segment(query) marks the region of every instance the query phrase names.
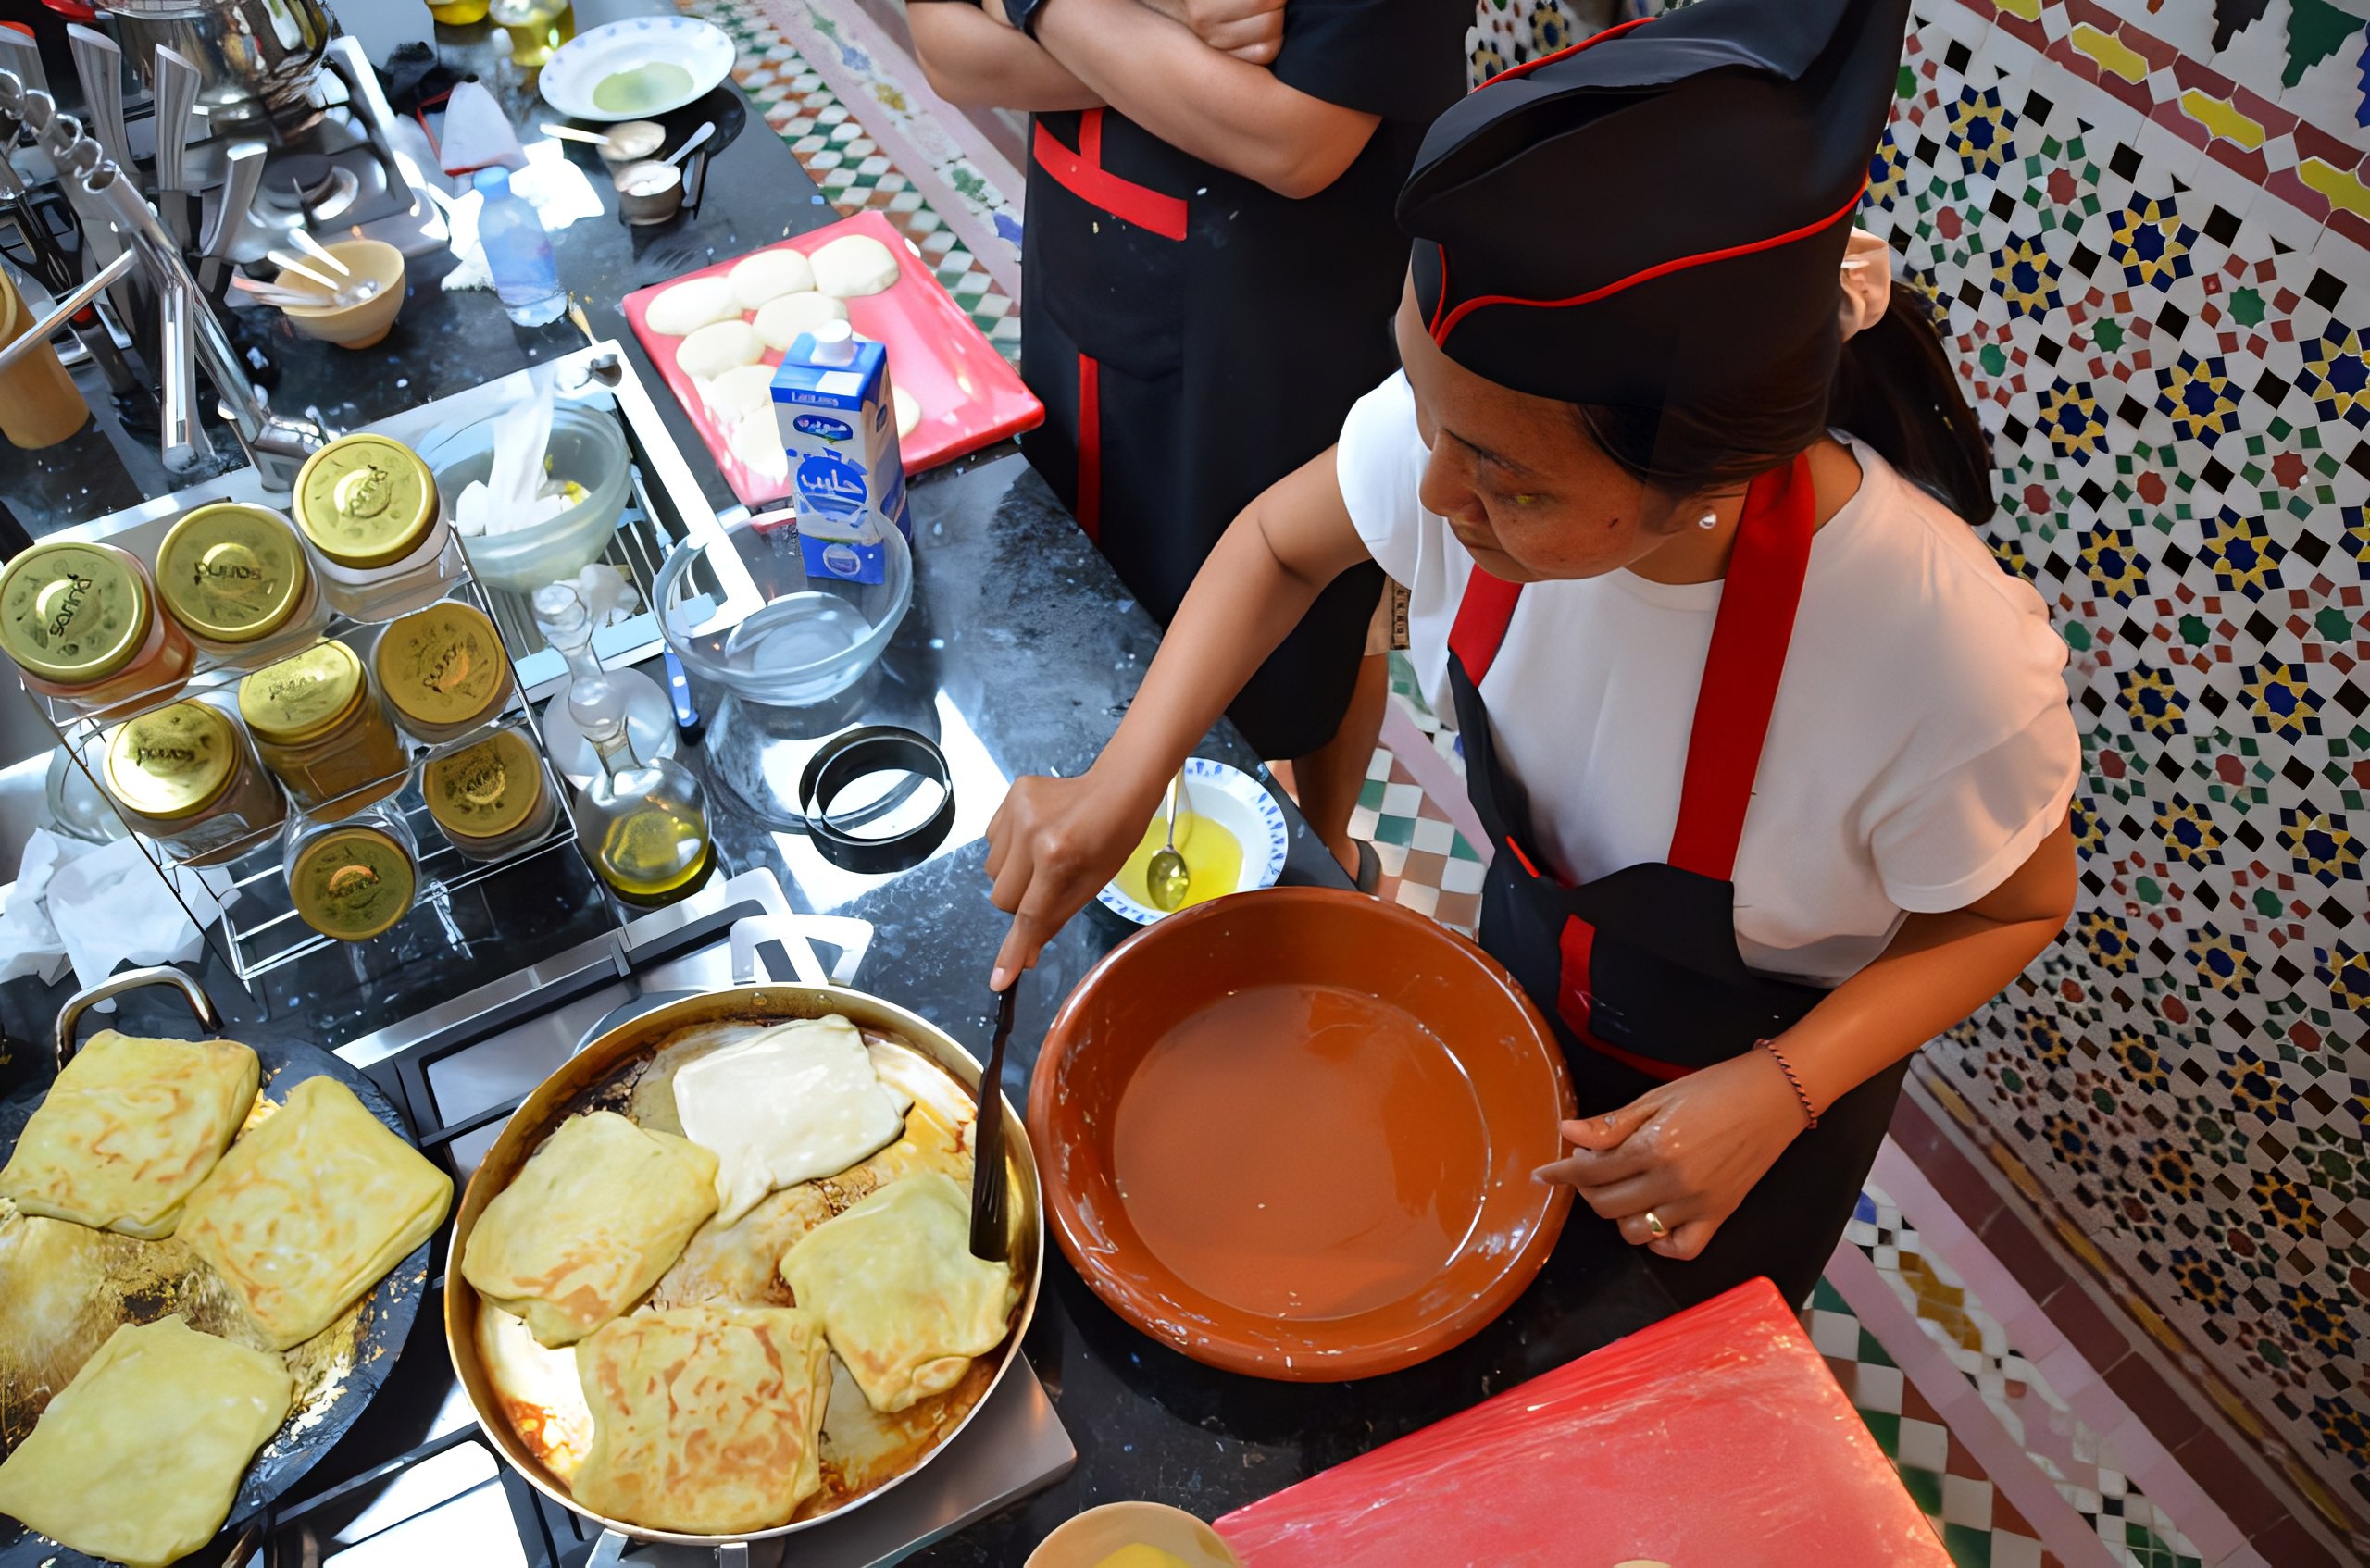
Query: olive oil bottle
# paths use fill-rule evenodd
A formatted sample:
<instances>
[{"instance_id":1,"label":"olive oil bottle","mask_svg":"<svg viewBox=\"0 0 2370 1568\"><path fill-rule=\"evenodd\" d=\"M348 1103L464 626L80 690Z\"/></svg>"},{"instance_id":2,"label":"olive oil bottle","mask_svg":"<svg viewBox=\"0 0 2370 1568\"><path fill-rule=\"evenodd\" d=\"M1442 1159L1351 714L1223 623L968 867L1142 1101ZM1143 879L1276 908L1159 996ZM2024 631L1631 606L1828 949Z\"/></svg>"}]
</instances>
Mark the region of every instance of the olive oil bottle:
<instances>
[{"instance_id":1,"label":"olive oil bottle","mask_svg":"<svg viewBox=\"0 0 2370 1568\"><path fill-rule=\"evenodd\" d=\"M628 724L625 696L587 653L583 658L570 657L571 680L564 700L568 712L594 750L600 766L580 792L577 812L580 845L592 869L619 898L645 906L671 902L702 884L713 859L703 785L686 767L667 757L645 762L636 754ZM553 646L580 650L588 641L585 607L565 583L538 590L531 602L538 627Z\"/></svg>"}]
</instances>

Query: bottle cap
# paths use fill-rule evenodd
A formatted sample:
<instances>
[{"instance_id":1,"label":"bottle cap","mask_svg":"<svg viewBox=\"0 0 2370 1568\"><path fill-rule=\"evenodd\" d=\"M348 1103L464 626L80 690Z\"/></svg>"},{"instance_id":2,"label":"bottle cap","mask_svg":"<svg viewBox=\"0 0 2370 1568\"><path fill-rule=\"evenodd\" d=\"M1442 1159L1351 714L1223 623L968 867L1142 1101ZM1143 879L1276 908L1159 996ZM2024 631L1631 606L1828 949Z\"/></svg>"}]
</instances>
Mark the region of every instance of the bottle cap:
<instances>
[{"instance_id":1,"label":"bottle cap","mask_svg":"<svg viewBox=\"0 0 2370 1568\"><path fill-rule=\"evenodd\" d=\"M64 684L95 685L131 664L147 638L153 613L147 580L136 558L106 544L61 541L40 543L14 557L0 579L0 645L18 665L36 676Z\"/></svg>"}]
</instances>

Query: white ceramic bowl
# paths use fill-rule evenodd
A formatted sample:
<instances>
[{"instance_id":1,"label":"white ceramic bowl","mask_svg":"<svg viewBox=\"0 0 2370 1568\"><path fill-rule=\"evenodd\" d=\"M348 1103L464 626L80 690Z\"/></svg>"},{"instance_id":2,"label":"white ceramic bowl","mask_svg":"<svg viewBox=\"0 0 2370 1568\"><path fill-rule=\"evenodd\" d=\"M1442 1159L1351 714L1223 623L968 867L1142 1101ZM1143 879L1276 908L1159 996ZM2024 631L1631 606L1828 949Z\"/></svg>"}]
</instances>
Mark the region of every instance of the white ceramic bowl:
<instances>
[{"instance_id":1,"label":"white ceramic bowl","mask_svg":"<svg viewBox=\"0 0 2370 1568\"><path fill-rule=\"evenodd\" d=\"M1280 806L1261 784L1237 768L1196 756L1186 763L1187 813L1218 825L1233 835L1242 850L1241 871L1234 893L1274 886L1279 877L1287 853L1290 834ZM1139 902L1121 890L1116 879L1100 890L1099 902L1136 925L1151 925L1167 914ZM1160 811L1167 810L1165 797Z\"/></svg>"},{"instance_id":2,"label":"white ceramic bowl","mask_svg":"<svg viewBox=\"0 0 2370 1568\"><path fill-rule=\"evenodd\" d=\"M560 47L543 67L538 85L544 100L562 113L577 119L603 123L651 118L696 101L728 79L737 56L731 38L709 22L679 16L632 18L587 30ZM594 91L612 75L655 62L673 63L687 71L691 85L669 99L638 103L627 110L602 109L594 101Z\"/></svg>"}]
</instances>

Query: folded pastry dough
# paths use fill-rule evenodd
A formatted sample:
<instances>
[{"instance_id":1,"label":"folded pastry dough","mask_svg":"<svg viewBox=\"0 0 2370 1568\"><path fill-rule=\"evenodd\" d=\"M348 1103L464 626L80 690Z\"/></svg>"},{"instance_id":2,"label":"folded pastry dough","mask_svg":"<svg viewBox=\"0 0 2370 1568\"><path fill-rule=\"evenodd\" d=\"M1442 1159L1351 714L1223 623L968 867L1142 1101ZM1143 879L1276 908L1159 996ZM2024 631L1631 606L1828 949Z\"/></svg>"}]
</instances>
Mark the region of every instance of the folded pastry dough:
<instances>
[{"instance_id":1,"label":"folded pastry dough","mask_svg":"<svg viewBox=\"0 0 2370 1568\"><path fill-rule=\"evenodd\" d=\"M120 1325L48 1405L33 1429L0 1466L0 1510L77 1551L139 1568L161 1568L206 1544L223 1524L253 1454L278 1430L292 1406L293 1383L281 1357L193 1330L177 1315L142 1325Z\"/></svg>"},{"instance_id":2,"label":"folded pastry dough","mask_svg":"<svg viewBox=\"0 0 2370 1568\"><path fill-rule=\"evenodd\" d=\"M28 1123L0 1177L0 1191L26 1213L153 1239L171 1235L181 1219L184 1201L231 1144L255 1100L259 1076L258 1059L248 1046L230 1041L191 1041L128 1037L107 1029L92 1038L69 1063Z\"/></svg>"},{"instance_id":3,"label":"folded pastry dough","mask_svg":"<svg viewBox=\"0 0 2370 1568\"><path fill-rule=\"evenodd\" d=\"M738 1535L787 1524L804 1500L819 1488L818 1435L830 1390L829 1351L812 1314L790 1308L702 1305L618 1318L578 1344L576 1353L581 1388L593 1416L593 1443L570 1485L577 1500L601 1515L646 1527L709 1535Z\"/></svg>"},{"instance_id":4,"label":"folded pastry dough","mask_svg":"<svg viewBox=\"0 0 2370 1568\"><path fill-rule=\"evenodd\" d=\"M892 1182L800 1239L781 1259L780 1271L798 1304L821 1318L830 1342L875 1411L892 1413L954 1387L973 1360L1001 1344L1017 1295L1009 1265L978 1259L968 1251L969 1207L967 1190L943 1174L927 1171Z\"/></svg>"},{"instance_id":5,"label":"folded pastry dough","mask_svg":"<svg viewBox=\"0 0 2370 1568\"><path fill-rule=\"evenodd\" d=\"M284 1350L328 1326L435 1229L448 1211L452 1191L451 1178L375 1117L342 1082L318 1076L296 1085L281 1107L236 1143L190 1198L179 1235L231 1287L268 1341Z\"/></svg>"},{"instance_id":6,"label":"folded pastry dough","mask_svg":"<svg viewBox=\"0 0 2370 1568\"><path fill-rule=\"evenodd\" d=\"M842 1015L781 1024L692 1061L675 1073L671 1087L683 1134L717 1156L718 1224L731 1225L774 1189L840 1174L898 1139L911 1101L882 1082L859 1029Z\"/></svg>"},{"instance_id":7,"label":"folded pastry dough","mask_svg":"<svg viewBox=\"0 0 2370 1568\"><path fill-rule=\"evenodd\" d=\"M683 1139L644 1129L614 1112L599 1111L568 1119L530 1157L511 1183L487 1204L465 1247L461 1268L468 1282L490 1301L524 1320L540 1343L554 1347L576 1342L630 1308L670 1266L692 1233L717 1210L716 1156Z\"/></svg>"}]
</instances>

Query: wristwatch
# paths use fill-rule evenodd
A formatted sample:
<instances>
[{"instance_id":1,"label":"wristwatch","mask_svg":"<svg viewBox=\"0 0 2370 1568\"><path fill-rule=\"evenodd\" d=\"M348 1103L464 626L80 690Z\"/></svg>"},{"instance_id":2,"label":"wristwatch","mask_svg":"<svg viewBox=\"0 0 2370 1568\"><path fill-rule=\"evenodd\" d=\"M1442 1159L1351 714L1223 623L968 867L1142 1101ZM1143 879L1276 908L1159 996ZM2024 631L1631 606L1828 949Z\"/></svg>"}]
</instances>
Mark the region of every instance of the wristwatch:
<instances>
[{"instance_id":1,"label":"wristwatch","mask_svg":"<svg viewBox=\"0 0 2370 1568\"><path fill-rule=\"evenodd\" d=\"M1039 22L1048 0L1004 0L1006 17L1013 26L1032 40L1036 39Z\"/></svg>"}]
</instances>

